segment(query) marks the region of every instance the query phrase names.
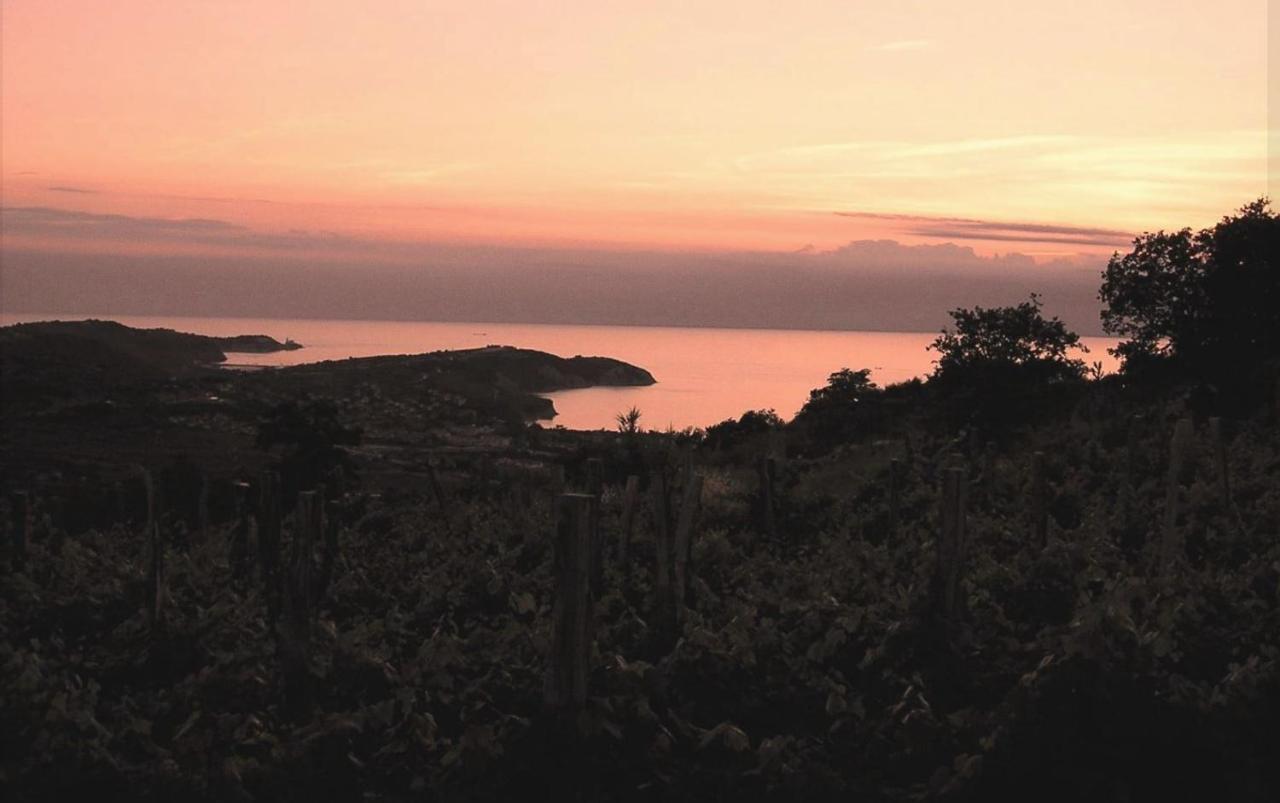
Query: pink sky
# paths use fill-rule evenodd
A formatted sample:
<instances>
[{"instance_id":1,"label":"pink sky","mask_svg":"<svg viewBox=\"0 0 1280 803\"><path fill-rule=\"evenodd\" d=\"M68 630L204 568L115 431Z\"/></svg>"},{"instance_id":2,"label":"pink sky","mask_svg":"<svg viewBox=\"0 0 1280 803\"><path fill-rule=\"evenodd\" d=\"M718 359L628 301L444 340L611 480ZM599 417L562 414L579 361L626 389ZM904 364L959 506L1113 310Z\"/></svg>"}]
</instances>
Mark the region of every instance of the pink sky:
<instances>
[{"instance_id":1,"label":"pink sky","mask_svg":"<svg viewBox=\"0 0 1280 803\"><path fill-rule=\"evenodd\" d=\"M1266 1L1092 0L1071 3L959 2L648 2L427 2L6 0L3 9L3 204L149 219L207 218L266 236L324 232L376 242L471 243L703 252L831 250L855 239L888 238L907 244L957 242L984 254L1015 251L1043 257L1108 254L1143 229L1205 224L1266 191ZM216 242L108 231L88 217L41 228L5 225L5 250L217 254L260 248L240 237Z\"/></svg>"}]
</instances>

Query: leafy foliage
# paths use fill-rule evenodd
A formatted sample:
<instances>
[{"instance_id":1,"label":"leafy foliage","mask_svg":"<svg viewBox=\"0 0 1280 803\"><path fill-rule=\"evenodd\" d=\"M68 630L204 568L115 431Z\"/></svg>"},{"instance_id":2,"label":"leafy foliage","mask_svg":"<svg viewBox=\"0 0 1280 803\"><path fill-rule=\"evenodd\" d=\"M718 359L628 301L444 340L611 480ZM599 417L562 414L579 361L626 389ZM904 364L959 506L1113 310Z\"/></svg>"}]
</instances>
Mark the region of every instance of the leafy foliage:
<instances>
[{"instance_id":1,"label":"leafy foliage","mask_svg":"<svg viewBox=\"0 0 1280 803\"><path fill-rule=\"evenodd\" d=\"M1042 303L1038 295L1032 294L1030 300L1011 307L956 309L951 312L954 331L945 330L929 347L940 355L932 378L944 382L978 382L994 374L1020 378L1030 382L1051 382L1081 378L1085 370L1083 362L1068 355L1074 350L1087 351L1079 342L1079 337L1056 317L1046 320L1041 314Z\"/></svg>"},{"instance_id":2,"label":"leafy foliage","mask_svg":"<svg viewBox=\"0 0 1280 803\"><path fill-rule=\"evenodd\" d=\"M812 437L820 441L849 441L866 434L863 430L870 424L879 396L879 388L870 380L870 369L851 370L845 367L829 376L827 386L812 390L808 400L797 415L797 424L808 430Z\"/></svg>"},{"instance_id":3,"label":"leafy foliage","mask_svg":"<svg viewBox=\"0 0 1280 803\"><path fill-rule=\"evenodd\" d=\"M641 412L637 407L633 406L625 412L618 413L615 417L618 431L622 434L627 435L635 435L641 432L639 422L642 416Z\"/></svg>"},{"instance_id":4,"label":"leafy foliage","mask_svg":"<svg viewBox=\"0 0 1280 803\"><path fill-rule=\"evenodd\" d=\"M771 431L779 431L785 423L774 409L745 411L737 420L729 419L706 428L705 441L714 448L732 448L747 442Z\"/></svg>"},{"instance_id":5,"label":"leafy foliage","mask_svg":"<svg viewBox=\"0 0 1280 803\"><path fill-rule=\"evenodd\" d=\"M1274 261L1280 250L1280 217L1269 210L1269 201L1259 198L1207 230L1148 233L1136 239L1130 253L1114 256L1107 266L1099 296L1106 306L1101 316L1106 332L1126 338L1118 350L1129 370L1138 370L1158 357L1170 357L1208 377L1220 376L1225 366L1251 365L1280 355L1280 271Z\"/></svg>"}]
</instances>

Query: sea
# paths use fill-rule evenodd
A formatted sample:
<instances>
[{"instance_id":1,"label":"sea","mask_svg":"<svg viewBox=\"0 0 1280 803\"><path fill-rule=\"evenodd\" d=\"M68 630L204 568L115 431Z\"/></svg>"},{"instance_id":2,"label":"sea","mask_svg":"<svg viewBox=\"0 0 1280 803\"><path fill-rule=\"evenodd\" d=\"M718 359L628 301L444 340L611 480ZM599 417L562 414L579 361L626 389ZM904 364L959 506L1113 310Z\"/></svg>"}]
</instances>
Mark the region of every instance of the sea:
<instances>
[{"instance_id":1,"label":"sea","mask_svg":"<svg viewBox=\"0 0 1280 803\"><path fill-rule=\"evenodd\" d=\"M937 332L828 331L495 323L183 317L53 313L2 313L0 324L48 320L111 319L133 327L160 328L216 336L263 333L282 341L292 339L303 345L303 349L265 354L228 354L228 368L260 368L368 356L403 354L502 345L533 349L568 357L578 355L611 357L648 369L658 381L654 386L576 389L544 394L553 401L558 416L543 425L583 430L614 429L617 415L634 407L641 411L640 427L659 430L706 427L749 411L770 409L788 420L803 406L811 390L824 386L829 375L843 368L871 370L871 379L882 386L928 375L937 354L927 349ZM1117 366L1107 349L1117 342L1112 338L1086 337L1081 340L1090 350L1086 362L1099 361L1108 372Z\"/></svg>"}]
</instances>

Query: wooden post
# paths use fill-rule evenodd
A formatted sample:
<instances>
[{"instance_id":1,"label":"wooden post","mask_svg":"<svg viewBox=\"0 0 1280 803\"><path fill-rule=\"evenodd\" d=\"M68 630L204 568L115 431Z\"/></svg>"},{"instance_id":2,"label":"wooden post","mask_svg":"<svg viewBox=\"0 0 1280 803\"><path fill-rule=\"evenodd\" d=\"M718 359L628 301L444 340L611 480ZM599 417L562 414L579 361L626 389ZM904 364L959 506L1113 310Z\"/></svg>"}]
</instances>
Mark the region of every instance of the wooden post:
<instances>
[{"instance_id":1,"label":"wooden post","mask_svg":"<svg viewBox=\"0 0 1280 803\"><path fill-rule=\"evenodd\" d=\"M691 583L689 572L694 522L700 505L703 482L703 476L694 475L689 478L682 498L674 545L674 587L672 596L675 607L675 618L679 621L682 617L682 611L687 602Z\"/></svg>"},{"instance_id":2,"label":"wooden post","mask_svg":"<svg viewBox=\"0 0 1280 803\"><path fill-rule=\"evenodd\" d=\"M337 516L327 515L328 504L325 497L325 493L322 485L316 501L318 523L314 531L323 533L324 547L319 576L315 584L313 600L317 606L326 593L332 581L339 549L339 522Z\"/></svg>"},{"instance_id":3,"label":"wooden post","mask_svg":"<svg viewBox=\"0 0 1280 803\"><path fill-rule=\"evenodd\" d=\"M888 494L889 516L889 531L891 535L896 535L898 530L899 522L901 467L901 461L897 458L892 458L889 463L889 489Z\"/></svg>"},{"instance_id":4,"label":"wooden post","mask_svg":"<svg viewBox=\"0 0 1280 803\"><path fill-rule=\"evenodd\" d=\"M774 488L776 476L776 461L771 457L764 455L759 458L757 467L759 479L762 528L767 536L772 539L776 534L776 526L774 504Z\"/></svg>"},{"instance_id":5,"label":"wooden post","mask_svg":"<svg viewBox=\"0 0 1280 803\"><path fill-rule=\"evenodd\" d=\"M1031 475L1032 495L1032 513L1036 542L1042 550L1048 545L1048 484L1045 463L1045 455L1043 451L1038 451L1033 454Z\"/></svg>"},{"instance_id":6,"label":"wooden post","mask_svg":"<svg viewBox=\"0 0 1280 803\"><path fill-rule=\"evenodd\" d=\"M591 582L596 590L600 589L603 582L603 541L601 537L601 503L604 486L604 464L601 458L593 457L586 460L586 484L587 494L593 497L595 501L591 508L591 520L590 524L592 533L591 541L593 549Z\"/></svg>"},{"instance_id":7,"label":"wooden post","mask_svg":"<svg viewBox=\"0 0 1280 803\"><path fill-rule=\"evenodd\" d=\"M982 458L983 462L982 474L983 473L985 495L990 499L994 497L996 489L997 446L995 441L985 441Z\"/></svg>"},{"instance_id":8,"label":"wooden post","mask_svg":"<svg viewBox=\"0 0 1280 803\"><path fill-rule=\"evenodd\" d=\"M602 495L604 483L604 470L603 459L596 457L586 459L586 477L585 484L587 493L598 498Z\"/></svg>"},{"instance_id":9,"label":"wooden post","mask_svg":"<svg viewBox=\"0 0 1280 803\"><path fill-rule=\"evenodd\" d=\"M788 458L787 449L787 441L785 431L780 429L771 429L768 433L768 456L772 458L777 464L784 464Z\"/></svg>"},{"instance_id":10,"label":"wooden post","mask_svg":"<svg viewBox=\"0 0 1280 803\"><path fill-rule=\"evenodd\" d=\"M1219 482L1221 498L1224 509L1229 509L1231 504L1231 498L1228 453L1221 418L1212 416L1209 420L1210 432Z\"/></svg>"},{"instance_id":11,"label":"wooden post","mask_svg":"<svg viewBox=\"0 0 1280 803\"><path fill-rule=\"evenodd\" d=\"M427 472L431 491L438 508L443 515L447 516L447 508L443 491L434 462L427 460Z\"/></svg>"},{"instance_id":12,"label":"wooden post","mask_svg":"<svg viewBox=\"0 0 1280 803\"><path fill-rule=\"evenodd\" d=\"M209 502L210 482L207 474L202 473L197 504L197 525L200 541L205 544L208 539L210 520Z\"/></svg>"},{"instance_id":13,"label":"wooden post","mask_svg":"<svg viewBox=\"0 0 1280 803\"><path fill-rule=\"evenodd\" d=\"M1181 477L1185 467L1190 449L1193 433L1192 421L1185 417L1177 422L1170 444L1163 532L1159 548L1158 567L1160 571L1167 571L1177 558L1183 547L1177 523L1179 508Z\"/></svg>"},{"instance_id":14,"label":"wooden post","mask_svg":"<svg viewBox=\"0 0 1280 803\"><path fill-rule=\"evenodd\" d=\"M665 471L660 468L653 471L650 488L653 514L656 561L654 579L653 619L659 642L665 643L674 632L674 624L669 618L674 609L672 582L672 544L670 516L670 506Z\"/></svg>"},{"instance_id":15,"label":"wooden post","mask_svg":"<svg viewBox=\"0 0 1280 803\"><path fill-rule=\"evenodd\" d=\"M965 469L952 467L944 471L941 518L941 536L938 542L938 567L935 582L936 591L939 595L943 618L948 621L954 620L960 606L960 590L966 546L966 528L965 513L967 489L967 479Z\"/></svg>"},{"instance_id":16,"label":"wooden post","mask_svg":"<svg viewBox=\"0 0 1280 803\"><path fill-rule=\"evenodd\" d=\"M228 547L228 561L234 574L238 576L248 574L249 560L249 541L250 521L248 495L250 486L246 482L238 481L233 484L235 515L235 522Z\"/></svg>"},{"instance_id":17,"label":"wooden post","mask_svg":"<svg viewBox=\"0 0 1280 803\"><path fill-rule=\"evenodd\" d=\"M157 494L151 472L144 469L142 476L146 498L146 530L148 578L147 587L148 622L153 634L161 630L164 623L165 575L165 550L159 520Z\"/></svg>"},{"instance_id":18,"label":"wooden post","mask_svg":"<svg viewBox=\"0 0 1280 803\"><path fill-rule=\"evenodd\" d=\"M551 644L544 684L544 704L553 711L576 711L586 703L590 673L590 657L594 635L594 611L595 593L590 579L594 552L592 522L596 498L588 494L563 494L558 497L556 507L555 565L556 583Z\"/></svg>"},{"instance_id":19,"label":"wooden post","mask_svg":"<svg viewBox=\"0 0 1280 803\"><path fill-rule=\"evenodd\" d=\"M632 537L639 498L640 484L640 478L635 475L629 475L627 479L623 497L623 503L618 550L618 559L625 575L629 576L629 550Z\"/></svg>"},{"instance_id":20,"label":"wooden post","mask_svg":"<svg viewBox=\"0 0 1280 803\"><path fill-rule=\"evenodd\" d=\"M296 723L311 719L314 702L314 686L309 667L313 611L312 563L315 539L320 525L320 508L318 494L314 491L299 492L294 521L294 528L284 599L284 613L279 629L279 647L283 672L284 708L287 717Z\"/></svg>"},{"instance_id":21,"label":"wooden post","mask_svg":"<svg viewBox=\"0 0 1280 803\"><path fill-rule=\"evenodd\" d=\"M30 499L28 492L24 491L15 491L10 494L12 534L12 545L15 561L20 565L25 562L29 543L32 521Z\"/></svg>"},{"instance_id":22,"label":"wooden post","mask_svg":"<svg viewBox=\"0 0 1280 803\"><path fill-rule=\"evenodd\" d=\"M260 566L268 612L268 624L274 628L279 612L281 592L280 577L280 543L282 511L279 475L273 471L267 471L262 475L258 513L258 546Z\"/></svg>"}]
</instances>

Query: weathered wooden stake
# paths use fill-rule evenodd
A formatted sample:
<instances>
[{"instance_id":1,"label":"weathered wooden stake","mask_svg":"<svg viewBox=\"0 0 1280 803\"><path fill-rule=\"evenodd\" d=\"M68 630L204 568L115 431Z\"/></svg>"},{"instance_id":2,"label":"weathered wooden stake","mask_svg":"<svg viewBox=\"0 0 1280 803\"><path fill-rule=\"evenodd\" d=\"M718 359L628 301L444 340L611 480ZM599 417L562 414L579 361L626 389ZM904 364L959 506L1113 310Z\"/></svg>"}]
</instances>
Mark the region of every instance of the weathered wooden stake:
<instances>
[{"instance_id":1,"label":"weathered wooden stake","mask_svg":"<svg viewBox=\"0 0 1280 803\"><path fill-rule=\"evenodd\" d=\"M278 642L283 672L284 704L286 715L294 722L308 721L311 717L314 703L314 683L309 669L313 607L312 561L315 541L321 522L319 499L315 491L303 491L298 494L288 573L285 585L284 612L279 629L280 638Z\"/></svg>"},{"instance_id":2,"label":"weathered wooden stake","mask_svg":"<svg viewBox=\"0 0 1280 803\"><path fill-rule=\"evenodd\" d=\"M1192 419L1184 417L1177 422L1170 444L1163 531L1159 549L1158 568L1166 572L1177 558L1182 549L1182 543L1177 523L1179 508L1181 477L1185 468L1193 435Z\"/></svg>"},{"instance_id":3,"label":"weathered wooden stake","mask_svg":"<svg viewBox=\"0 0 1280 803\"><path fill-rule=\"evenodd\" d=\"M776 461L771 457L766 455L759 458L757 469L759 480L762 527L766 535L772 539L776 534L776 525L774 505L774 488L776 476Z\"/></svg>"},{"instance_id":4,"label":"weathered wooden stake","mask_svg":"<svg viewBox=\"0 0 1280 803\"><path fill-rule=\"evenodd\" d=\"M591 580L594 588L599 589L603 582L603 541L601 537L602 498L604 487L604 464L602 459L594 457L586 460L586 484L587 494L593 497L595 501L591 509L592 517L590 524L592 533L592 543L593 547Z\"/></svg>"},{"instance_id":5,"label":"weathered wooden stake","mask_svg":"<svg viewBox=\"0 0 1280 803\"><path fill-rule=\"evenodd\" d=\"M323 533L324 547L319 576L316 580L313 599L316 605L323 599L332 581L339 549L339 521L337 516L327 515L328 504L325 497L324 485L320 487L316 504L319 522L315 529L316 533Z\"/></svg>"},{"instance_id":6,"label":"weathered wooden stake","mask_svg":"<svg viewBox=\"0 0 1280 803\"><path fill-rule=\"evenodd\" d=\"M949 621L955 619L959 606L959 600L966 546L966 527L965 514L967 490L967 479L965 469L952 467L946 470L943 475L942 516L941 536L938 542L938 573L935 582L941 605L943 617Z\"/></svg>"},{"instance_id":7,"label":"weathered wooden stake","mask_svg":"<svg viewBox=\"0 0 1280 803\"><path fill-rule=\"evenodd\" d=\"M15 561L20 565L26 560L32 522L30 498L27 491L15 491L10 494L12 534L12 544Z\"/></svg>"},{"instance_id":8,"label":"weathered wooden stake","mask_svg":"<svg viewBox=\"0 0 1280 803\"><path fill-rule=\"evenodd\" d=\"M1048 543L1048 482L1046 472L1044 452L1038 451L1033 454L1031 472L1032 498L1032 515L1036 541L1040 548L1044 549Z\"/></svg>"},{"instance_id":9,"label":"weathered wooden stake","mask_svg":"<svg viewBox=\"0 0 1280 803\"><path fill-rule=\"evenodd\" d=\"M153 634L163 628L164 622L165 578L165 550L160 527L157 495L151 471L144 470L142 474L146 498L146 528L148 577L147 588L148 622Z\"/></svg>"},{"instance_id":10,"label":"weathered wooden stake","mask_svg":"<svg viewBox=\"0 0 1280 803\"><path fill-rule=\"evenodd\" d=\"M651 474L650 490L654 531L656 561L654 579L653 621L660 640L665 641L674 631L674 622L669 620L674 608L672 582L672 554L673 548L670 515L670 504L665 471L659 467Z\"/></svg>"},{"instance_id":11,"label":"weathered wooden stake","mask_svg":"<svg viewBox=\"0 0 1280 803\"><path fill-rule=\"evenodd\" d=\"M771 429L768 433L768 455L772 458L779 464L785 464L788 456L786 431L779 429Z\"/></svg>"},{"instance_id":12,"label":"weathered wooden stake","mask_svg":"<svg viewBox=\"0 0 1280 803\"><path fill-rule=\"evenodd\" d=\"M989 499L993 497L996 491L997 447L995 441L986 441L982 455L983 465L982 469L985 493Z\"/></svg>"},{"instance_id":13,"label":"weathered wooden stake","mask_svg":"<svg viewBox=\"0 0 1280 803\"><path fill-rule=\"evenodd\" d=\"M249 566L249 547L250 515L248 497L250 487L247 482L238 481L233 484L234 505L236 518L228 547L228 561L235 575L247 575Z\"/></svg>"},{"instance_id":14,"label":"weathered wooden stake","mask_svg":"<svg viewBox=\"0 0 1280 803\"><path fill-rule=\"evenodd\" d=\"M899 522L900 496L901 468L901 461L897 458L892 458L889 463L889 489L888 493L889 507L889 529L890 535L896 535L898 530Z\"/></svg>"},{"instance_id":15,"label":"weathered wooden stake","mask_svg":"<svg viewBox=\"0 0 1280 803\"><path fill-rule=\"evenodd\" d=\"M428 461L427 466L428 478L432 494L437 505L443 515L447 516L448 513L444 494L434 462Z\"/></svg>"},{"instance_id":16,"label":"weathered wooden stake","mask_svg":"<svg viewBox=\"0 0 1280 803\"><path fill-rule=\"evenodd\" d=\"M618 550L618 559L625 575L629 576L629 553L639 499L640 485L640 477L631 474L627 479L623 497L623 502Z\"/></svg>"},{"instance_id":17,"label":"weathered wooden stake","mask_svg":"<svg viewBox=\"0 0 1280 803\"><path fill-rule=\"evenodd\" d=\"M596 457L586 459L586 478L585 483L586 489L586 493L598 497L602 496L604 483L604 468L603 459Z\"/></svg>"},{"instance_id":18,"label":"weathered wooden stake","mask_svg":"<svg viewBox=\"0 0 1280 803\"><path fill-rule=\"evenodd\" d=\"M197 526L199 534L199 538L202 543L208 540L210 520L209 501L210 484L208 475L202 473L199 494L197 502Z\"/></svg>"},{"instance_id":19,"label":"weathered wooden stake","mask_svg":"<svg viewBox=\"0 0 1280 803\"><path fill-rule=\"evenodd\" d=\"M1212 416L1209 420L1210 432L1219 482L1222 505L1229 510L1231 503L1231 497L1228 453L1226 441L1223 430L1221 418Z\"/></svg>"},{"instance_id":20,"label":"weathered wooden stake","mask_svg":"<svg viewBox=\"0 0 1280 803\"><path fill-rule=\"evenodd\" d=\"M677 621L682 618L682 611L687 602L691 584L689 572L694 524L701 500L703 477L699 475L692 475L687 483L683 496L674 540L674 587L672 596Z\"/></svg>"},{"instance_id":21,"label":"weathered wooden stake","mask_svg":"<svg viewBox=\"0 0 1280 803\"><path fill-rule=\"evenodd\" d=\"M596 498L588 494L562 494L557 498L556 511L555 562L556 584L551 645L544 684L544 703L550 709L558 711L580 709L587 700L591 652L594 635L594 610L595 592L590 581L594 551L592 523Z\"/></svg>"},{"instance_id":22,"label":"weathered wooden stake","mask_svg":"<svg viewBox=\"0 0 1280 803\"><path fill-rule=\"evenodd\" d=\"M282 507L280 496L280 477L275 471L267 471L262 475L258 511L258 546L260 567L267 607L269 624L274 627L278 617L281 597L280 566L281 551L280 546Z\"/></svg>"}]
</instances>

